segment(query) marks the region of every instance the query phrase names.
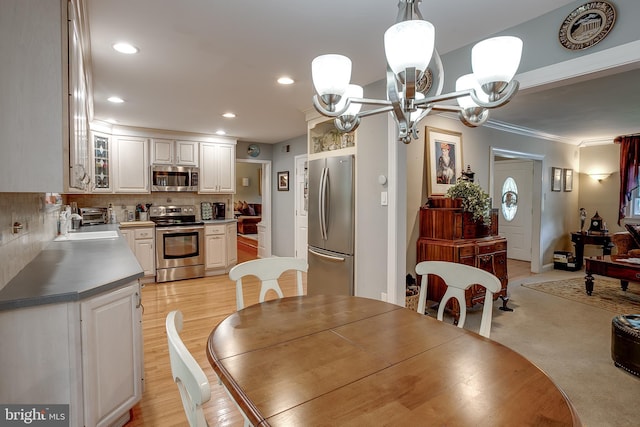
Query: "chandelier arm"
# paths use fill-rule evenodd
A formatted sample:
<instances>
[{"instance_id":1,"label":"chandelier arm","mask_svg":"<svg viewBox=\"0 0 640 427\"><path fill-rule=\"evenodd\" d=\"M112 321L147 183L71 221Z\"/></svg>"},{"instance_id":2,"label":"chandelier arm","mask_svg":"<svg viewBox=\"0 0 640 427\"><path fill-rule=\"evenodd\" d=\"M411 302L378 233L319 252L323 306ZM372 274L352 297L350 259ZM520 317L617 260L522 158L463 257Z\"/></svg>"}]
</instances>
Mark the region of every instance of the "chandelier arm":
<instances>
[{"instance_id":1,"label":"chandelier arm","mask_svg":"<svg viewBox=\"0 0 640 427\"><path fill-rule=\"evenodd\" d=\"M312 99L315 109L320 113L328 117L338 117L346 112L350 105L350 101L348 98L344 107L338 111L331 111L325 108L319 100L318 94L315 94Z\"/></svg>"},{"instance_id":2,"label":"chandelier arm","mask_svg":"<svg viewBox=\"0 0 640 427\"><path fill-rule=\"evenodd\" d=\"M459 113L459 118L462 123L469 127L476 127L484 124L488 120L489 114L489 110L484 109L478 114L473 115L469 115L467 109L461 109Z\"/></svg>"},{"instance_id":3,"label":"chandelier arm","mask_svg":"<svg viewBox=\"0 0 640 427\"><path fill-rule=\"evenodd\" d=\"M409 130L410 123L402 107L402 101L398 93L396 77L387 63L387 96L391 104L393 116L398 127L399 139L402 139L406 137Z\"/></svg>"},{"instance_id":4,"label":"chandelier arm","mask_svg":"<svg viewBox=\"0 0 640 427\"><path fill-rule=\"evenodd\" d=\"M453 112L457 113L463 110L460 106L443 104L433 104L432 106L431 104L431 109L435 111L448 112Z\"/></svg>"},{"instance_id":5,"label":"chandelier arm","mask_svg":"<svg viewBox=\"0 0 640 427\"><path fill-rule=\"evenodd\" d=\"M494 108L502 106L508 103L514 96L518 92L519 88L519 82L516 80L512 80L499 95L500 97L495 101L484 102L479 99L476 95L474 91L471 91L470 95L474 102L478 105L485 108Z\"/></svg>"},{"instance_id":6,"label":"chandelier arm","mask_svg":"<svg viewBox=\"0 0 640 427\"><path fill-rule=\"evenodd\" d=\"M451 100L470 95L472 91L471 89L467 89L460 91L452 92L441 95L426 97L422 99L414 101L414 105L418 106L423 105L433 104L438 102Z\"/></svg>"},{"instance_id":7,"label":"chandelier arm","mask_svg":"<svg viewBox=\"0 0 640 427\"><path fill-rule=\"evenodd\" d=\"M389 104L388 106L375 109L367 110L359 112L358 117L365 117L393 111L393 107Z\"/></svg>"}]
</instances>

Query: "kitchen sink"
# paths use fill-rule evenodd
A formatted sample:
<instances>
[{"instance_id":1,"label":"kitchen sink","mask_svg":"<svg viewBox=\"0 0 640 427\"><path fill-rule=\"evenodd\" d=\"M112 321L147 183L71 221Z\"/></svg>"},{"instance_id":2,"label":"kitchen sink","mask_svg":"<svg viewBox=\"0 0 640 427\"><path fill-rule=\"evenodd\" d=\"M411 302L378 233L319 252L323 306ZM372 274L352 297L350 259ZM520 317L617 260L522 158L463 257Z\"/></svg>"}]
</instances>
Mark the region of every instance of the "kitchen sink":
<instances>
[{"instance_id":1,"label":"kitchen sink","mask_svg":"<svg viewBox=\"0 0 640 427\"><path fill-rule=\"evenodd\" d=\"M118 238L119 236L118 232L114 230L109 230L105 231L81 232L71 232L66 235L59 236L54 239L54 241L75 241L86 240L107 239Z\"/></svg>"}]
</instances>

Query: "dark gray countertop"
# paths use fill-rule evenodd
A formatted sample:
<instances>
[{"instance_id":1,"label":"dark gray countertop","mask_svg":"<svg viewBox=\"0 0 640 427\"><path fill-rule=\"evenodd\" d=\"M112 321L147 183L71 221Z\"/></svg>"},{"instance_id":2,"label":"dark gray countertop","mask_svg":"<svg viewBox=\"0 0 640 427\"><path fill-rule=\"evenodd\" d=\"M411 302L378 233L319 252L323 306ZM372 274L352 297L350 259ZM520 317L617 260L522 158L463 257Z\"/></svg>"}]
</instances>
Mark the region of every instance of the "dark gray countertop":
<instances>
[{"instance_id":1,"label":"dark gray countertop","mask_svg":"<svg viewBox=\"0 0 640 427\"><path fill-rule=\"evenodd\" d=\"M0 291L0 311L46 304L76 301L117 288L143 276L143 270L123 237L108 239L68 241L52 241L43 250ZM118 230L118 224L83 227L75 232L113 230Z\"/></svg>"}]
</instances>

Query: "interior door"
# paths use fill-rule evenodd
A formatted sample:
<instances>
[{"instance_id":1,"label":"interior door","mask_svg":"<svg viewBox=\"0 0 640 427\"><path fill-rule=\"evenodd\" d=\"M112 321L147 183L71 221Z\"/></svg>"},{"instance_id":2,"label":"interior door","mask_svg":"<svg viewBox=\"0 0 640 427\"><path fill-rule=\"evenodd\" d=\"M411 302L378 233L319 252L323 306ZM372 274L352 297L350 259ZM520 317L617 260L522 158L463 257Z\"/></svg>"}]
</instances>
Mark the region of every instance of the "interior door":
<instances>
[{"instance_id":1,"label":"interior door","mask_svg":"<svg viewBox=\"0 0 640 427\"><path fill-rule=\"evenodd\" d=\"M507 239L507 257L515 260L531 261L532 243L532 208L533 160L504 160L495 162L494 173L494 190L493 207L499 209L499 234Z\"/></svg>"},{"instance_id":2,"label":"interior door","mask_svg":"<svg viewBox=\"0 0 640 427\"><path fill-rule=\"evenodd\" d=\"M296 156L295 163L295 257L307 259L307 252L308 214L308 198L309 194L308 177L308 161L306 155Z\"/></svg>"}]
</instances>

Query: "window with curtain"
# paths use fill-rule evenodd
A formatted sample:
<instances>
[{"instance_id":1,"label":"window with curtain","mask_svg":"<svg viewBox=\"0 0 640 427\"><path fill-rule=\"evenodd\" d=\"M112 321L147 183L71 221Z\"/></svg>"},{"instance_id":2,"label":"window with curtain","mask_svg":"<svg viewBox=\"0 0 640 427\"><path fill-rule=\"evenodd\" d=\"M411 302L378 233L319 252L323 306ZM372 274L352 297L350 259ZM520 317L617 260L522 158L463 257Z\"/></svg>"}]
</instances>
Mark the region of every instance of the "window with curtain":
<instances>
[{"instance_id":1,"label":"window with curtain","mask_svg":"<svg viewBox=\"0 0 640 427\"><path fill-rule=\"evenodd\" d=\"M618 225L621 225L621 221L627 216L628 211L630 215L640 217L640 195L638 189L639 184L640 152L640 134L624 136L617 137L614 141L616 144L620 144L620 174L621 178L619 200ZM630 207L627 211L627 206L632 202Z\"/></svg>"}]
</instances>

